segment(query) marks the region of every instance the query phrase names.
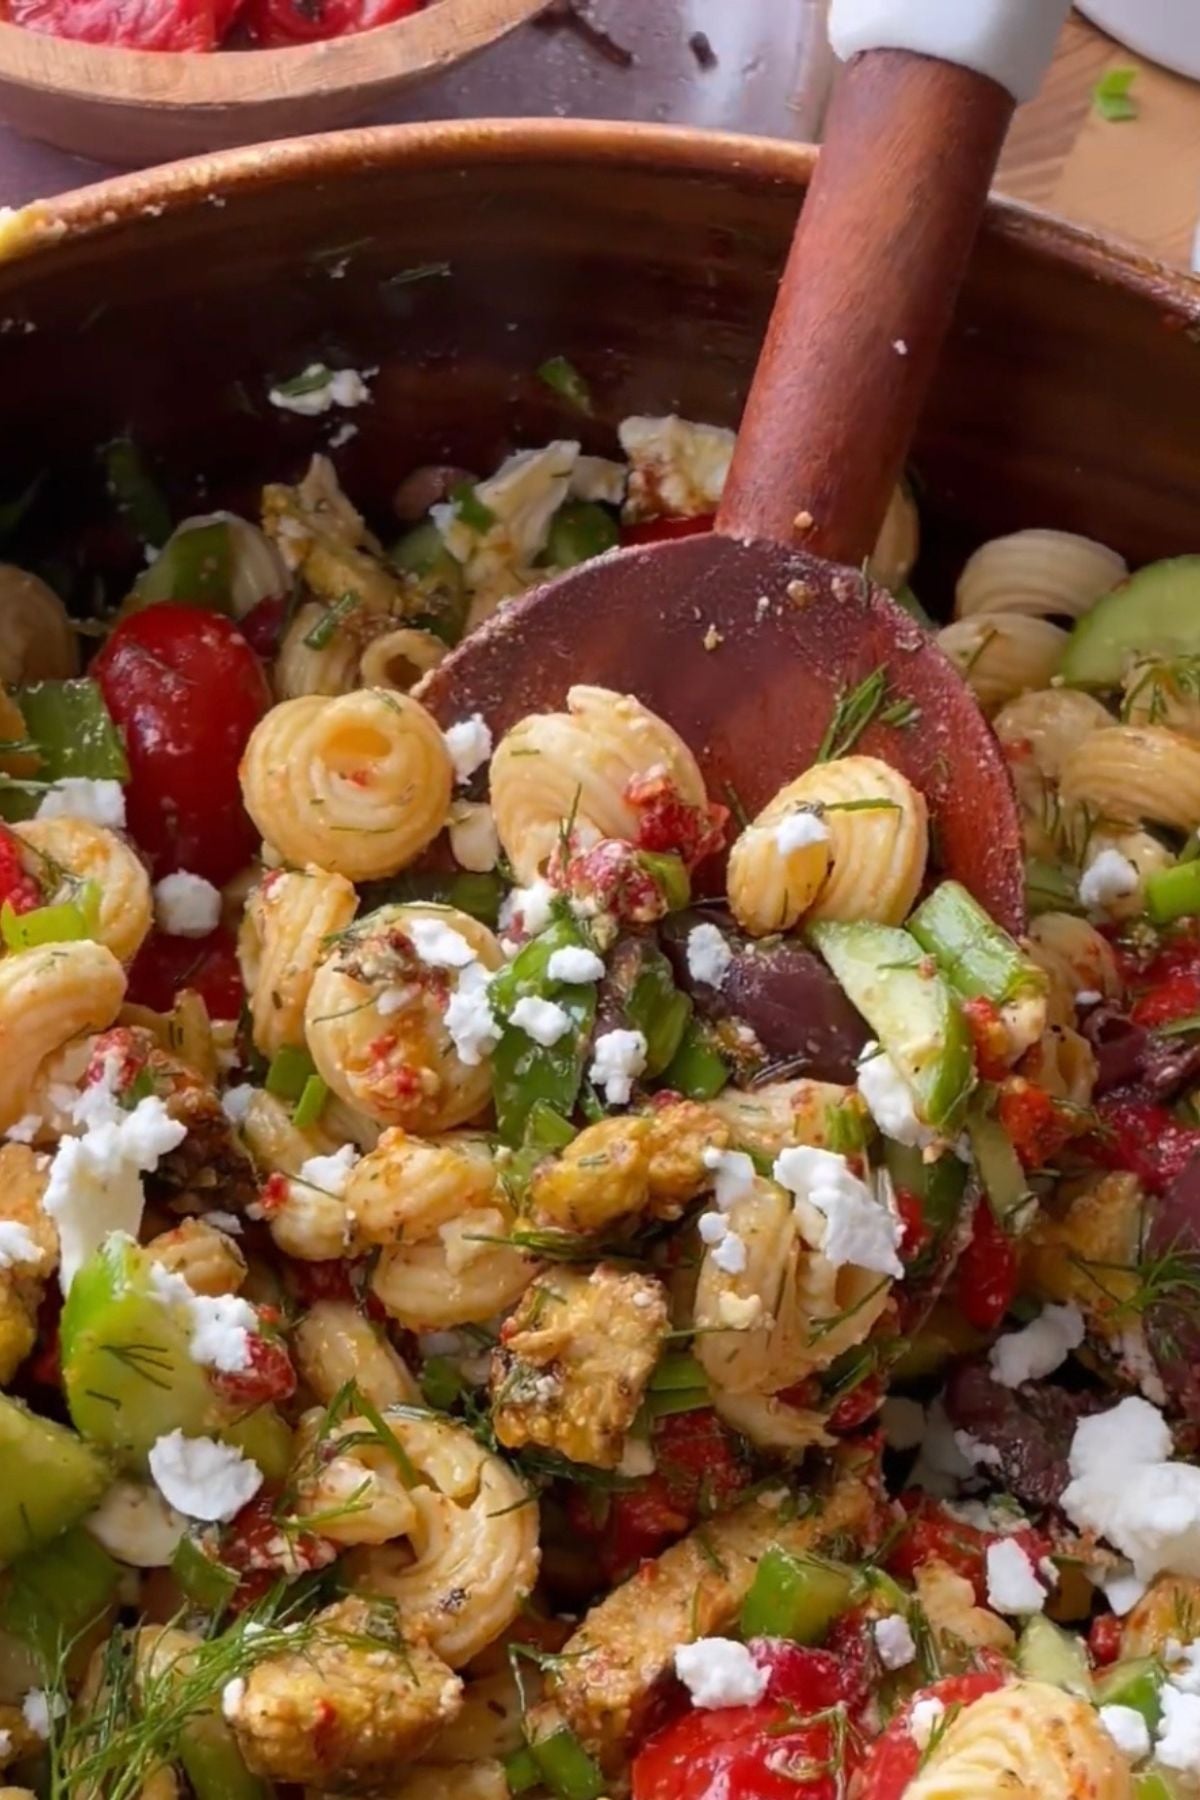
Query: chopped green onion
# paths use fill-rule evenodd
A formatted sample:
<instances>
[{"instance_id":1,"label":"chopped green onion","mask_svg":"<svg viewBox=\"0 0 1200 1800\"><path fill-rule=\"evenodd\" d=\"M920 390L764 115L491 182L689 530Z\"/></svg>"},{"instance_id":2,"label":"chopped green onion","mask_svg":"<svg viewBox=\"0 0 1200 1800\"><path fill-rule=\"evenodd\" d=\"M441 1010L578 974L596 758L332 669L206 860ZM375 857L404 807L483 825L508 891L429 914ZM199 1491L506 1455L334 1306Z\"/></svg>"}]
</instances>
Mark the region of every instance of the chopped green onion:
<instances>
[{"instance_id":1,"label":"chopped green onion","mask_svg":"<svg viewBox=\"0 0 1200 1800\"><path fill-rule=\"evenodd\" d=\"M688 1023L674 1057L662 1072L662 1085L691 1099L703 1101L715 1098L730 1081L730 1068L718 1050L716 1037L711 1027L693 1017Z\"/></svg>"},{"instance_id":2,"label":"chopped green onion","mask_svg":"<svg viewBox=\"0 0 1200 1800\"><path fill-rule=\"evenodd\" d=\"M709 1388L688 1388L649 1393L645 1397L645 1416L648 1421L711 1408L712 1398Z\"/></svg>"},{"instance_id":3,"label":"chopped green onion","mask_svg":"<svg viewBox=\"0 0 1200 1800\"><path fill-rule=\"evenodd\" d=\"M292 1114L293 1122L301 1131L314 1125L319 1121L329 1096L328 1086L318 1075L312 1074L306 1081Z\"/></svg>"},{"instance_id":4,"label":"chopped green onion","mask_svg":"<svg viewBox=\"0 0 1200 1800\"><path fill-rule=\"evenodd\" d=\"M328 388L333 378L333 372L324 363L318 362L308 366L303 372L296 376L276 384L273 391L286 398L298 398L321 392Z\"/></svg>"},{"instance_id":5,"label":"chopped green onion","mask_svg":"<svg viewBox=\"0 0 1200 1800\"><path fill-rule=\"evenodd\" d=\"M662 892L670 911L678 911L688 906L691 898L691 885L689 873L682 859L674 853L643 852L638 853L637 860L640 865L654 880Z\"/></svg>"},{"instance_id":6,"label":"chopped green onion","mask_svg":"<svg viewBox=\"0 0 1200 1800\"><path fill-rule=\"evenodd\" d=\"M1131 97L1130 90L1138 71L1135 67L1121 66L1106 70L1096 83L1092 92L1093 107L1099 116L1109 122L1123 122L1137 118L1139 110L1138 103Z\"/></svg>"},{"instance_id":7,"label":"chopped green onion","mask_svg":"<svg viewBox=\"0 0 1200 1800\"><path fill-rule=\"evenodd\" d=\"M165 499L150 474L140 448L128 437L118 437L103 447L101 454L104 462L108 492L114 501L120 514L143 544L156 549L166 544L172 532L172 521Z\"/></svg>"},{"instance_id":8,"label":"chopped green onion","mask_svg":"<svg viewBox=\"0 0 1200 1800\"><path fill-rule=\"evenodd\" d=\"M90 881L81 885L78 900L33 909L18 914L7 899L0 908L0 932L7 950L24 951L52 944L86 939L95 932L100 896L98 883Z\"/></svg>"},{"instance_id":9,"label":"chopped green onion","mask_svg":"<svg viewBox=\"0 0 1200 1800\"><path fill-rule=\"evenodd\" d=\"M483 535L495 522L495 513L480 499L475 484L465 482L460 484L451 491L451 497L457 517L473 531Z\"/></svg>"},{"instance_id":10,"label":"chopped green onion","mask_svg":"<svg viewBox=\"0 0 1200 1800\"><path fill-rule=\"evenodd\" d=\"M707 1375L695 1357L687 1353L670 1353L662 1357L652 1374L648 1386L649 1392L668 1392L707 1387Z\"/></svg>"},{"instance_id":11,"label":"chopped green onion","mask_svg":"<svg viewBox=\"0 0 1200 1800\"><path fill-rule=\"evenodd\" d=\"M741 1612L741 1628L744 1638L763 1636L785 1638L806 1646L821 1643L833 1622L850 1604L854 1574L842 1565L809 1555L796 1555L774 1544L761 1557Z\"/></svg>"},{"instance_id":12,"label":"chopped green onion","mask_svg":"<svg viewBox=\"0 0 1200 1800\"><path fill-rule=\"evenodd\" d=\"M593 414L594 408L590 388L580 373L565 356L557 355L548 359L539 366L537 373L540 380L578 410L589 416Z\"/></svg>"},{"instance_id":13,"label":"chopped green onion","mask_svg":"<svg viewBox=\"0 0 1200 1800\"><path fill-rule=\"evenodd\" d=\"M139 579L121 611L124 615L164 601L226 612L230 611L233 570L233 539L228 521L216 519L179 528L172 534L152 564Z\"/></svg>"},{"instance_id":14,"label":"chopped green onion","mask_svg":"<svg viewBox=\"0 0 1200 1800\"><path fill-rule=\"evenodd\" d=\"M1183 917L1200 916L1200 861L1190 861L1147 875L1144 886L1146 913L1155 924L1163 925Z\"/></svg>"},{"instance_id":15,"label":"chopped green onion","mask_svg":"<svg viewBox=\"0 0 1200 1800\"><path fill-rule=\"evenodd\" d=\"M19 1639L50 1665L106 1610L122 1574L116 1563L83 1527L72 1527L45 1547L19 1556L6 1574L7 1589L0 1605L0 1629Z\"/></svg>"},{"instance_id":16,"label":"chopped green onion","mask_svg":"<svg viewBox=\"0 0 1200 1800\"><path fill-rule=\"evenodd\" d=\"M1156 1025L1154 1029L1159 1036L1182 1036L1200 1030L1200 1013L1192 1013L1175 1018L1163 1024Z\"/></svg>"},{"instance_id":17,"label":"chopped green onion","mask_svg":"<svg viewBox=\"0 0 1200 1800\"><path fill-rule=\"evenodd\" d=\"M542 1784L542 1772L532 1752L527 1748L522 1748L510 1756L504 1763L504 1771L509 1793L516 1796Z\"/></svg>"},{"instance_id":18,"label":"chopped green onion","mask_svg":"<svg viewBox=\"0 0 1200 1800\"><path fill-rule=\"evenodd\" d=\"M345 592L332 604L326 608L321 618L304 637L304 647L318 651L327 647L340 627L341 623L359 604L359 598L354 592Z\"/></svg>"},{"instance_id":19,"label":"chopped green onion","mask_svg":"<svg viewBox=\"0 0 1200 1800\"><path fill-rule=\"evenodd\" d=\"M871 1129L869 1117L861 1106L849 1103L827 1106L825 1112L825 1134L828 1147L832 1152L845 1156L856 1155L865 1148Z\"/></svg>"},{"instance_id":20,"label":"chopped green onion","mask_svg":"<svg viewBox=\"0 0 1200 1800\"><path fill-rule=\"evenodd\" d=\"M209 1556L195 1537L186 1535L180 1539L171 1563L171 1574L184 1596L200 1609L217 1616L223 1613L237 1588L240 1578L237 1572Z\"/></svg>"},{"instance_id":21,"label":"chopped green onion","mask_svg":"<svg viewBox=\"0 0 1200 1800\"><path fill-rule=\"evenodd\" d=\"M307 1050L292 1046L283 1046L272 1058L267 1070L264 1084L267 1092L278 1098L299 1102L309 1081L316 1073L315 1066Z\"/></svg>"},{"instance_id":22,"label":"chopped green onion","mask_svg":"<svg viewBox=\"0 0 1200 1800\"><path fill-rule=\"evenodd\" d=\"M574 1125L544 1099L538 1099L531 1108L527 1119L525 1139L526 1145L536 1149L550 1151L563 1149L573 1141L578 1134Z\"/></svg>"},{"instance_id":23,"label":"chopped green onion","mask_svg":"<svg viewBox=\"0 0 1200 1800\"><path fill-rule=\"evenodd\" d=\"M1047 980L1042 970L1024 953L1014 939L991 919L975 898L957 881L942 881L909 918L906 929L933 958L951 986L966 998L984 997L999 1007L1023 995L1044 994Z\"/></svg>"},{"instance_id":24,"label":"chopped green onion","mask_svg":"<svg viewBox=\"0 0 1200 1800\"><path fill-rule=\"evenodd\" d=\"M450 1411L464 1392L464 1380L458 1368L448 1357L434 1355L423 1364L420 1380L423 1395L429 1405L439 1411Z\"/></svg>"},{"instance_id":25,"label":"chopped green onion","mask_svg":"<svg viewBox=\"0 0 1200 1800\"><path fill-rule=\"evenodd\" d=\"M562 568L574 567L616 547L619 541L619 528L612 513L596 503L577 500L566 500L554 515L550 523L543 560L547 564Z\"/></svg>"},{"instance_id":26,"label":"chopped green onion","mask_svg":"<svg viewBox=\"0 0 1200 1800\"><path fill-rule=\"evenodd\" d=\"M528 1746L542 1778L557 1800L602 1800L608 1786L596 1765L588 1755L574 1732L568 1726L562 1726L547 1737Z\"/></svg>"}]
</instances>

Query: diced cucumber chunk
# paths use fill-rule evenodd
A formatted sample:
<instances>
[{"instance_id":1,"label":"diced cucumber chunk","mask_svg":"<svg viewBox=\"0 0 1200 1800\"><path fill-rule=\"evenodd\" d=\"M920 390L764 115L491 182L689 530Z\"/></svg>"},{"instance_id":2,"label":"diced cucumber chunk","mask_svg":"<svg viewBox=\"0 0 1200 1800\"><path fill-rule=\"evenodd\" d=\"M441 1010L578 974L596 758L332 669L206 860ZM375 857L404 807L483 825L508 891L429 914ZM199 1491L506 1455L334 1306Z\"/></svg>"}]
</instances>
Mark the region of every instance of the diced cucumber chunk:
<instances>
[{"instance_id":1,"label":"diced cucumber chunk","mask_svg":"<svg viewBox=\"0 0 1200 1800\"><path fill-rule=\"evenodd\" d=\"M1186 555L1154 563L1136 572L1100 600L1073 628L1059 672L1064 683L1097 689L1118 688L1128 667L1135 660L1163 661L1200 654L1200 555Z\"/></svg>"},{"instance_id":2,"label":"diced cucumber chunk","mask_svg":"<svg viewBox=\"0 0 1200 1800\"><path fill-rule=\"evenodd\" d=\"M949 1132L959 1125L973 1081L972 1043L964 1018L947 981L931 965L931 960L907 930L870 923L819 922L809 927L809 937L912 1089L918 1114L932 1128Z\"/></svg>"},{"instance_id":3,"label":"diced cucumber chunk","mask_svg":"<svg viewBox=\"0 0 1200 1800\"><path fill-rule=\"evenodd\" d=\"M906 927L921 946L934 957L942 974L956 991L967 998L984 997L999 1007L1025 994L1044 992L1047 984L1045 974L1020 948L1016 941L994 921L961 883L950 881L941 883L911 916Z\"/></svg>"},{"instance_id":4,"label":"diced cucumber chunk","mask_svg":"<svg viewBox=\"0 0 1200 1800\"><path fill-rule=\"evenodd\" d=\"M1151 1767L1134 1773L1133 1782L1134 1800L1183 1800L1183 1795L1173 1778L1161 1769Z\"/></svg>"},{"instance_id":5,"label":"diced cucumber chunk","mask_svg":"<svg viewBox=\"0 0 1200 1800\"><path fill-rule=\"evenodd\" d=\"M105 1459L66 1427L37 1416L9 1395L0 1395L0 1463L6 1472L0 1491L0 1564L5 1565L55 1539L94 1508L111 1481L111 1470Z\"/></svg>"},{"instance_id":6,"label":"diced cucumber chunk","mask_svg":"<svg viewBox=\"0 0 1200 1800\"><path fill-rule=\"evenodd\" d=\"M0 1628L28 1644L45 1663L53 1663L61 1650L101 1617L112 1598L122 1574L116 1561L81 1527L73 1527L46 1547L21 1556L9 1571L9 1581L0 1609Z\"/></svg>"},{"instance_id":7,"label":"diced cucumber chunk","mask_svg":"<svg viewBox=\"0 0 1200 1800\"><path fill-rule=\"evenodd\" d=\"M195 1800L266 1800L270 1791L262 1780L247 1769L233 1731L216 1711L197 1715L188 1720L180 1734L179 1756Z\"/></svg>"},{"instance_id":8,"label":"diced cucumber chunk","mask_svg":"<svg viewBox=\"0 0 1200 1800\"><path fill-rule=\"evenodd\" d=\"M1120 1705L1132 1708L1143 1716L1152 1735L1157 1731L1161 1716L1161 1693L1165 1680L1164 1668L1154 1659L1147 1657L1121 1661L1094 1676L1094 1696L1096 1705Z\"/></svg>"},{"instance_id":9,"label":"diced cucumber chunk","mask_svg":"<svg viewBox=\"0 0 1200 1800\"><path fill-rule=\"evenodd\" d=\"M1027 1621L1021 1633L1017 1648L1017 1662L1021 1673L1032 1680L1043 1682L1089 1700L1092 1693L1091 1673L1085 1649L1081 1641L1060 1628L1042 1614L1034 1614Z\"/></svg>"},{"instance_id":10,"label":"diced cucumber chunk","mask_svg":"<svg viewBox=\"0 0 1200 1800\"><path fill-rule=\"evenodd\" d=\"M849 1606L854 1580L852 1571L842 1565L813 1556L795 1555L774 1544L765 1552L756 1569L754 1579L742 1607L741 1624L743 1637L765 1636L786 1638L805 1645L820 1644L835 1619Z\"/></svg>"},{"instance_id":11,"label":"diced cucumber chunk","mask_svg":"<svg viewBox=\"0 0 1200 1800\"><path fill-rule=\"evenodd\" d=\"M967 1131L975 1165L989 1205L997 1221L1006 1233L1015 1237L1030 1225L1036 1213L1033 1195L1011 1139L998 1120L979 1109L973 1109L967 1119Z\"/></svg>"}]
</instances>

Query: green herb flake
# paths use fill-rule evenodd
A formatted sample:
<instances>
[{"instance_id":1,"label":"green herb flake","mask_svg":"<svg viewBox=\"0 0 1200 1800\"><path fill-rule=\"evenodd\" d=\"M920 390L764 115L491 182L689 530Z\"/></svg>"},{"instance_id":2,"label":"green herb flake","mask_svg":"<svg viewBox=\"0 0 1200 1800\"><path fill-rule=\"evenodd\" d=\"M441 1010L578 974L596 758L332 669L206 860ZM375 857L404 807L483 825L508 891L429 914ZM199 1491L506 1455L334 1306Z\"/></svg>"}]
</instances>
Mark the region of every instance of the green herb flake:
<instances>
[{"instance_id":1,"label":"green herb flake","mask_svg":"<svg viewBox=\"0 0 1200 1800\"><path fill-rule=\"evenodd\" d=\"M1138 71L1133 66L1118 66L1105 71L1093 88L1092 98L1094 111L1107 122L1126 122L1139 116L1139 104L1131 95L1130 90Z\"/></svg>"},{"instance_id":2,"label":"green herb flake","mask_svg":"<svg viewBox=\"0 0 1200 1800\"><path fill-rule=\"evenodd\" d=\"M591 416L595 410L590 389L586 381L570 361L561 354L548 359L539 366L537 373L540 380L583 414Z\"/></svg>"}]
</instances>

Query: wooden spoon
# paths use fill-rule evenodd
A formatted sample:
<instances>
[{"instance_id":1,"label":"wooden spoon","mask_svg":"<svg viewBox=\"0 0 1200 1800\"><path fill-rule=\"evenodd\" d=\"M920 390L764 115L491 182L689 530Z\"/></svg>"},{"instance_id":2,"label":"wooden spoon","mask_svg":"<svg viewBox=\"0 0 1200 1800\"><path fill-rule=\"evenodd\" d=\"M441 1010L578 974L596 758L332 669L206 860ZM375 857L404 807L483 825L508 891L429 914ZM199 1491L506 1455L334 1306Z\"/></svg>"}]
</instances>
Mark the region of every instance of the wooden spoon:
<instances>
[{"instance_id":1,"label":"wooden spoon","mask_svg":"<svg viewBox=\"0 0 1200 1800\"><path fill-rule=\"evenodd\" d=\"M877 669L885 671L888 701L910 701L920 718L901 726L876 718L856 744L903 770L928 796L941 869L963 881L998 920L1018 931L1025 921L1021 833L1010 781L994 738L964 681L914 621L858 570L869 553L900 471L949 321L1017 95L1035 89L1066 11L1066 0L834 0L834 42L855 52L841 79L745 411L714 533L613 552L575 569L500 611L428 677L420 696L445 724L481 712L497 737L529 712L560 708L572 683L584 681L634 693L675 727L696 753L715 799L733 794L751 815L814 759L840 697Z\"/></svg>"}]
</instances>

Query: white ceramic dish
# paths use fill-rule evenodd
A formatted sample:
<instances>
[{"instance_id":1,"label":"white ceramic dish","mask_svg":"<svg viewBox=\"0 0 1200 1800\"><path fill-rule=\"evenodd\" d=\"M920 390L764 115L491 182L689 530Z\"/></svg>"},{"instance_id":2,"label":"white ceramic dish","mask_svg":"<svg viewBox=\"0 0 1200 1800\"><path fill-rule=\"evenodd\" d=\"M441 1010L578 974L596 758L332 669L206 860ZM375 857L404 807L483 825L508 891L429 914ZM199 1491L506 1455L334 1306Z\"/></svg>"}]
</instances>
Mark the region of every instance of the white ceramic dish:
<instances>
[{"instance_id":1,"label":"white ceramic dish","mask_svg":"<svg viewBox=\"0 0 1200 1800\"><path fill-rule=\"evenodd\" d=\"M1079 11L1136 52L1188 76L1200 79L1200 5L1197 0L1077 0Z\"/></svg>"}]
</instances>

